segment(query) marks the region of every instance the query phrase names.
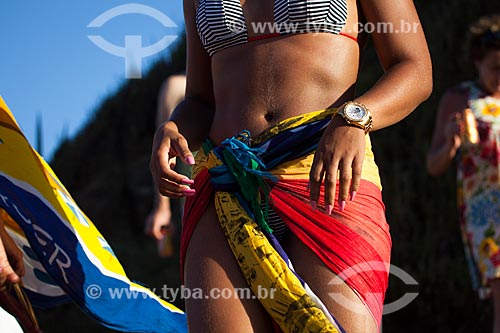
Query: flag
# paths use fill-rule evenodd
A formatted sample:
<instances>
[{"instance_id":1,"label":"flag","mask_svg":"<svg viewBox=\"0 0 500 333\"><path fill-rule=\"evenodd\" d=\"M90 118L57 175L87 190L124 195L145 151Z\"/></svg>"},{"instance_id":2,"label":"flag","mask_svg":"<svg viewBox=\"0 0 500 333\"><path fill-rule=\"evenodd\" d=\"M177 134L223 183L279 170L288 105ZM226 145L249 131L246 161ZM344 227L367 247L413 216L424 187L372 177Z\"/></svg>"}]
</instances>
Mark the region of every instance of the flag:
<instances>
[{"instance_id":1,"label":"flag","mask_svg":"<svg viewBox=\"0 0 500 333\"><path fill-rule=\"evenodd\" d=\"M124 332L187 332L186 315L179 309L161 299L148 289L129 280L123 268L107 242L90 220L80 209L49 166L37 152L31 147L4 101L0 95L0 217L4 222L9 233L23 251L26 262L26 275L23 280L28 296L35 307L54 306L68 298L75 302L84 312L107 327Z\"/></svg>"}]
</instances>

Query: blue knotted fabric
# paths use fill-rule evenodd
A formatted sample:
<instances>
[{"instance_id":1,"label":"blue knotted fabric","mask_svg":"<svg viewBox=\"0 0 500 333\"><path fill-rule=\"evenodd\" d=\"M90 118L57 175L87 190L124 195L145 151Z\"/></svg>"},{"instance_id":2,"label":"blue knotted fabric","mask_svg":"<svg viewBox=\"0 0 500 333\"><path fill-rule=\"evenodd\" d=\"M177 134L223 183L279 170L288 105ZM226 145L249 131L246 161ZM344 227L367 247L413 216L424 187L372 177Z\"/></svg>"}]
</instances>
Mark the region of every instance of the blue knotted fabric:
<instances>
[{"instance_id":1,"label":"blue knotted fabric","mask_svg":"<svg viewBox=\"0 0 500 333\"><path fill-rule=\"evenodd\" d=\"M269 207L268 198L271 189L268 181L276 182L277 178L268 171L266 166L260 157L265 151L264 149L250 147L251 143L250 132L246 130L234 136L223 141L221 145L212 149L216 155L223 163L223 165L215 167L209 170L211 177L211 181L214 185L216 190L221 190L233 192L241 196L248 207L248 213L252 215L255 220L262 230L272 234L272 230L268 225L266 221ZM206 141L203 147L205 151L210 151L212 144ZM264 212L261 207L261 202L266 203Z\"/></svg>"}]
</instances>

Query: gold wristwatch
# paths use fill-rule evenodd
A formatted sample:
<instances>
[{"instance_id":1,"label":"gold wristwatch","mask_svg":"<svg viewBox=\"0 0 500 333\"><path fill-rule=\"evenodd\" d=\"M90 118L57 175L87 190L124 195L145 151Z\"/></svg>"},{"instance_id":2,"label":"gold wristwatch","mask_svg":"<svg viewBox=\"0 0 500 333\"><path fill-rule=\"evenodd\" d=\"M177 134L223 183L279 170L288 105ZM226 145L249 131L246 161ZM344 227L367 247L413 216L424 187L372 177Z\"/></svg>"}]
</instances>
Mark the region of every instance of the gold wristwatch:
<instances>
[{"instance_id":1,"label":"gold wristwatch","mask_svg":"<svg viewBox=\"0 0 500 333\"><path fill-rule=\"evenodd\" d=\"M372 117L370 112L368 108L364 105L360 103L353 101L349 101L339 108L337 114L341 115L349 125L353 125L362 129L367 133L371 130L372 126Z\"/></svg>"}]
</instances>

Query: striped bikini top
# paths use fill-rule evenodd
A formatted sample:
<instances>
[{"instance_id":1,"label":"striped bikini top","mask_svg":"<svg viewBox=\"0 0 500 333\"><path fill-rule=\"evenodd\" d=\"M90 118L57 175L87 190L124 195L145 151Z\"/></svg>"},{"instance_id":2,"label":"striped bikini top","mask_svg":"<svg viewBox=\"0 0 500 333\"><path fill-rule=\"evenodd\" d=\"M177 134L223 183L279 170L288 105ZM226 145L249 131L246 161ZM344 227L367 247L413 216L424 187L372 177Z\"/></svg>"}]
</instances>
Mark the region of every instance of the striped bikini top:
<instances>
[{"instance_id":1,"label":"striped bikini top","mask_svg":"<svg viewBox=\"0 0 500 333\"><path fill-rule=\"evenodd\" d=\"M346 0L274 0L274 22L252 22L252 29L257 32L271 31L271 34L261 35L254 38L248 38L248 32L240 0L200 0L196 12L196 24L199 36L205 48L210 56L225 48L246 43L253 40L287 34L310 33L326 32L336 34L342 34L341 30L346 23L347 15L347 5Z\"/></svg>"}]
</instances>

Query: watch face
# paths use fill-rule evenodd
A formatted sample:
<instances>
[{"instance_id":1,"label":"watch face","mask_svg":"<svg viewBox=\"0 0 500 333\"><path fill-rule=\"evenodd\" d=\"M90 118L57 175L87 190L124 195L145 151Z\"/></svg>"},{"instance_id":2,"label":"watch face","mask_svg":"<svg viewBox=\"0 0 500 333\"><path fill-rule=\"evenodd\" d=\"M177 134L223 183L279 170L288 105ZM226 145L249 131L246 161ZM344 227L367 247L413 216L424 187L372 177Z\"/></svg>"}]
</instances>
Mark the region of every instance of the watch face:
<instances>
[{"instance_id":1,"label":"watch face","mask_svg":"<svg viewBox=\"0 0 500 333\"><path fill-rule=\"evenodd\" d=\"M367 112L362 106L354 104L347 104L345 108L344 112L347 117L348 118L353 121L361 121L366 116Z\"/></svg>"}]
</instances>

